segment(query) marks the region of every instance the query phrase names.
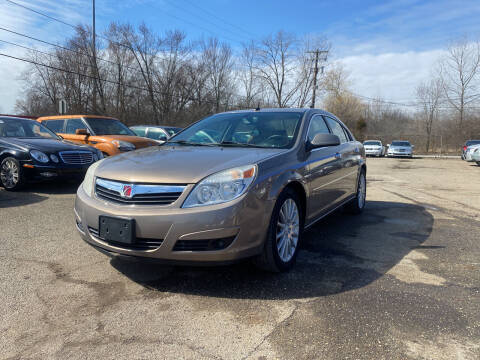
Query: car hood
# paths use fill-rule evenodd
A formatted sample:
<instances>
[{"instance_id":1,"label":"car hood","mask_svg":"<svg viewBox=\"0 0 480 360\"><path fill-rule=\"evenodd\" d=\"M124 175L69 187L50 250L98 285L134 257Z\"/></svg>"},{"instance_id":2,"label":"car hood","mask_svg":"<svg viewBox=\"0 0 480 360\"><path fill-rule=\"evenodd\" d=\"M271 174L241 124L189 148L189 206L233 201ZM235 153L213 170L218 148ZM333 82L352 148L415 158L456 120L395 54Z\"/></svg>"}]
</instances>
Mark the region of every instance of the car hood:
<instances>
[{"instance_id":1,"label":"car hood","mask_svg":"<svg viewBox=\"0 0 480 360\"><path fill-rule=\"evenodd\" d=\"M67 141L63 140L36 138L3 138L13 145L15 145L24 150L37 150L50 153L53 152L65 151L94 150L89 146L77 145Z\"/></svg>"},{"instance_id":2,"label":"car hood","mask_svg":"<svg viewBox=\"0 0 480 360\"><path fill-rule=\"evenodd\" d=\"M199 146L165 145L164 146L152 147L115 156L104 160L96 170L95 176L108 179L136 183L150 183L181 184L196 183L207 176L220 171L238 166L253 164L275 155L287 151L283 149L265 149Z\"/></svg>"},{"instance_id":3,"label":"car hood","mask_svg":"<svg viewBox=\"0 0 480 360\"><path fill-rule=\"evenodd\" d=\"M159 143L154 140L142 137L137 136L121 135L96 135L94 140L100 140L106 142L110 142L113 140L117 140L129 142L135 145L137 149L155 145L159 145L157 144ZM93 135L92 138L93 140Z\"/></svg>"}]
</instances>

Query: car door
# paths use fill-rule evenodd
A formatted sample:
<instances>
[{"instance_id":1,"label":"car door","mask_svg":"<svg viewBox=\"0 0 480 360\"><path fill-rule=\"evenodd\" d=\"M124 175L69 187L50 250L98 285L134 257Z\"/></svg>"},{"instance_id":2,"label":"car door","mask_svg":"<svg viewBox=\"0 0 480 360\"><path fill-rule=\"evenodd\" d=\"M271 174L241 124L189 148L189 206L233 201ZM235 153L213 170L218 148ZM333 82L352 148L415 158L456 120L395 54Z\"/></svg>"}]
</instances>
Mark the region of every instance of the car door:
<instances>
[{"instance_id":1,"label":"car door","mask_svg":"<svg viewBox=\"0 0 480 360\"><path fill-rule=\"evenodd\" d=\"M337 181L340 176L341 166L338 154L340 146L326 147L316 148L308 152L306 156L305 176L310 195L307 204L307 222L316 218L336 204L341 193L337 189ZM312 117L309 124L306 141L311 141L318 133L329 133L331 132L322 116L318 114Z\"/></svg>"},{"instance_id":2,"label":"car door","mask_svg":"<svg viewBox=\"0 0 480 360\"><path fill-rule=\"evenodd\" d=\"M66 119L65 128L65 134L61 135L66 139L79 144L87 144L87 140L88 136L84 135L78 135L76 134L76 130L81 129L88 129L87 125L84 122L81 118L73 118L69 119Z\"/></svg>"},{"instance_id":3,"label":"car door","mask_svg":"<svg viewBox=\"0 0 480 360\"><path fill-rule=\"evenodd\" d=\"M349 197L356 191L356 187L360 154L359 146L350 134L339 121L329 116L325 116L325 119L332 133L336 135L340 138L341 144L338 149L337 155L339 162L339 173L336 186L337 190L341 193L338 199L339 202L346 200Z\"/></svg>"}]
</instances>

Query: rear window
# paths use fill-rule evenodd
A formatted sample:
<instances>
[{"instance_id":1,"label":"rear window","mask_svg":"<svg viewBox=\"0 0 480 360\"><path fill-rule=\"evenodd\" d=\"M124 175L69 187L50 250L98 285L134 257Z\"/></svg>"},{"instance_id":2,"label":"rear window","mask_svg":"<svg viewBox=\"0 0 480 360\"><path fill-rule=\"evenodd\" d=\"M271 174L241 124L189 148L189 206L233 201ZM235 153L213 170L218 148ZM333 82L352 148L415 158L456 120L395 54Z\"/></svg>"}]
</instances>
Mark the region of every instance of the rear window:
<instances>
[{"instance_id":1,"label":"rear window","mask_svg":"<svg viewBox=\"0 0 480 360\"><path fill-rule=\"evenodd\" d=\"M403 146L407 147L412 145L407 141L393 141L391 145L394 146Z\"/></svg>"},{"instance_id":2,"label":"rear window","mask_svg":"<svg viewBox=\"0 0 480 360\"><path fill-rule=\"evenodd\" d=\"M467 141L466 144L467 147L473 145L475 145L480 144L480 140L469 140L471 141Z\"/></svg>"}]
</instances>

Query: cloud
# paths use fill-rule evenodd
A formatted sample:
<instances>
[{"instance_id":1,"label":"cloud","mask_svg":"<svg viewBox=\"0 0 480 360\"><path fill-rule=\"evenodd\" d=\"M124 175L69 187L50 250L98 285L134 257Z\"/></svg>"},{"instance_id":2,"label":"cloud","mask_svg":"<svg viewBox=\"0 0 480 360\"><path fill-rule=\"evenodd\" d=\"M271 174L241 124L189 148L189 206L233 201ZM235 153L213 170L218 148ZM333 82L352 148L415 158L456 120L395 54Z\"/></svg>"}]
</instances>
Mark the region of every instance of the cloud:
<instances>
[{"instance_id":1,"label":"cloud","mask_svg":"<svg viewBox=\"0 0 480 360\"><path fill-rule=\"evenodd\" d=\"M441 49L435 49L426 51L389 52L378 54L372 54L366 53L359 55L340 57L336 61L342 64L346 70L350 73L351 87L353 92L369 97L386 99L397 102L407 103L415 101L415 88L421 82L428 79L436 67L438 60L445 54L445 50ZM370 48L366 44L364 48Z\"/></svg>"}]
</instances>

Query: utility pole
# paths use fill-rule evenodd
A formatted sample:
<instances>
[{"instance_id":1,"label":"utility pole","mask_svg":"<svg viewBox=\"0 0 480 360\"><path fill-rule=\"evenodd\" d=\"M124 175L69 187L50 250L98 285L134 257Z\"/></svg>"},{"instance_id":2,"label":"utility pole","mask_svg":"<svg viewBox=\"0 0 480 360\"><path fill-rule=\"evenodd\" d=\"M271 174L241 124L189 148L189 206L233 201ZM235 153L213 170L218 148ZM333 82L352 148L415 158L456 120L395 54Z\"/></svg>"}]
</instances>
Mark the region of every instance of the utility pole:
<instances>
[{"instance_id":1,"label":"utility pole","mask_svg":"<svg viewBox=\"0 0 480 360\"><path fill-rule=\"evenodd\" d=\"M96 19L95 10L95 0L92 0L92 48L93 60L92 64L93 64L94 77L93 100L92 99L93 105L93 111L96 112L97 104L97 73L96 68L97 70L96 53L96 24L95 17Z\"/></svg>"},{"instance_id":2,"label":"utility pole","mask_svg":"<svg viewBox=\"0 0 480 360\"><path fill-rule=\"evenodd\" d=\"M328 50L321 50L317 49L314 51L310 51L307 53L311 53L315 54L315 60L314 73L313 86L312 99L311 108L315 108L315 104L317 85L317 81L318 71L319 69L318 64L319 60L326 61L327 59L328 54ZM323 65L321 69L322 71L322 75L323 73ZM322 55L321 59L320 55Z\"/></svg>"}]
</instances>

